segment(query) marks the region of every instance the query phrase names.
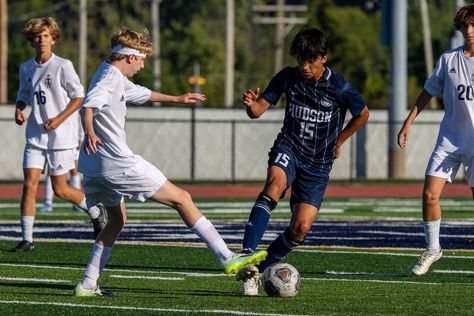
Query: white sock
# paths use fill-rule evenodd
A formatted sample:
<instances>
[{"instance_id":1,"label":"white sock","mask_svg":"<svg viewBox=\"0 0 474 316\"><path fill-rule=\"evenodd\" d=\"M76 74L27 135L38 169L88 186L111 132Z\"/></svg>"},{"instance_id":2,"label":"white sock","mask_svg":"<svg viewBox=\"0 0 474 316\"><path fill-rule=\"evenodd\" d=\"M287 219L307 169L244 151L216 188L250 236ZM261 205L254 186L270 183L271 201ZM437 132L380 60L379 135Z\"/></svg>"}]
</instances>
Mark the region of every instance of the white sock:
<instances>
[{"instance_id":1,"label":"white sock","mask_svg":"<svg viewBox=\"0 0 474 316\"><path fill-rule=\"evenodd\" d=\"M80 202L82 203L77 204L81 209L91 217L91 219L95 219L99 217L101 210L95 205L88 209L87 206L86 199L84 196L84 199Z\"/></svg>"},{"instance_id":2,"label":"white sock","mask_svg":"<svg viewBox=\"0 0 474 316\"><path fill-rule=\"evenodd\" d=\"M71 186L75 188L80 190L81 188L81 178L79 174L75 174L77 175L71 175L69 179L69 182Z\"/></svg>"},{"instance_id":3,"label":"white sock","mask_svg":"<svg viewBox=\"0 0 474 316\"><path fill-rule=\"evenodd\" d=\"M233 252L229 250L227 246L224 241L211 222L204 217L206 216L202 216L191 228L191 231L198 235L207 245L210 250L215 254L221 263L223 262L232 256Z\"/></svg>"},{"instance_id":4,"label":"white sock","mask_svg":"<svg viewBox=\"0 0 474 316\"><path fill-rule=\"evenodd\" d=\"M21 216L21 217L22 239L31 242L33 242L33 228L35 216Z\"/></svg>"},{"instance_id":5,"label":"white sock","mask_svg":"<svg viewBox=\"0 0 474 316\"><path fill-rule=\"evenodd\" d=\"M424 221L424 225L425 239L426 247L429 251L433 252L437 252L441 250L441 247L439 241L440 227L441 219L434 221Z\"/></svg>"},{"instance_id":6,"label":"white sock","mask_svg":"<svg viewBox=\"0 0 474 316\"><path fill-rule=\"evenodd\" d=\"M99 277L100 273L104 268L107 262L111 252L112 247L105 247L95 243L94 244L89 261L89 262L86 268L83 279L81 284L84 289L94 289L97 285L97 281Z\"/></svg>"},{"instance_id":7,"label":"white sock","mask_svg":"<svg viewBox=\"0 0 474 316\"><path fill-rule=\"evenodd\" d=\"M52 206L53 200L53 196L54 194L52 186L51 178L50 176L46 176L45 181L45 200L44 202L45 206Z\"/></svg>"}]
</instances>

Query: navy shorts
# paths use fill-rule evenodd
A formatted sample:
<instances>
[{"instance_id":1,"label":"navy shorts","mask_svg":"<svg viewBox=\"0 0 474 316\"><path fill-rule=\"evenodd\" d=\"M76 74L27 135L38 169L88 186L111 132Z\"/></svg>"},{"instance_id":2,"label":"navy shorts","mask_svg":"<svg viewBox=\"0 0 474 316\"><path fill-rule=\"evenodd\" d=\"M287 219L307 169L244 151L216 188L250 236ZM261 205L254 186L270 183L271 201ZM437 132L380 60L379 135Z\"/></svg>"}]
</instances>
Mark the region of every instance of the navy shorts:
<instances>
[{"instance_id":1,"label":"navy shorts","mask_svg":"<svg viewBox=\"0 0 474 316\"><path fill-rule=\"evenodd\" d=\"M284 170L287 178L287 188L291 187L292 192L290 201L291 205L298 203L306 203L315 206L319 211L329 179L330 170L320 169L310 165L304 164L300 161L288 147L282 146L272 148L269 154L268 167L276 166Z\"/></svg>"}]
</instances>

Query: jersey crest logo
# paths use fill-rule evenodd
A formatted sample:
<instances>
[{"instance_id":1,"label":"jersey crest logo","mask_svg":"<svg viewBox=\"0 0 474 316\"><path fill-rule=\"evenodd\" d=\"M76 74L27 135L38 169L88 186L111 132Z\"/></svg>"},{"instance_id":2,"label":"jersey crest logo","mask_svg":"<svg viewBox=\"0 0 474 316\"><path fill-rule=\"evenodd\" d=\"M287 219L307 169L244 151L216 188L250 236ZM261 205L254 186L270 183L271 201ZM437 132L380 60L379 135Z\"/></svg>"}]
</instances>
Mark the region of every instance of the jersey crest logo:
<instances>
[{"instance_id":1,"label":"jersey crest logo","mask_svg":"<svg viewBox=\"0 0 474 316\"><path fill-rule=\"evenodd\" d=\"M449 73L456 73L456 72L455 68L451 68L449 71Z\"/></svg>"},{"instance_id":2,"label":"jersey crest logo","mask_svg":"<svg viewBox=\"0 0 474 316\"><path fill-rule=\"evenodd\" d=\"M321 101L321 106L326 107L330 107L332 106L332 102L326 98L324 97Z\"/></svg>"},{"instance_id":3,"label":"jersey crest logo","mask_svg":"<svg viewBox=\"0 0 474 316\"><path fill-rule=\"evenodd\" d=\"M48 88L50 88L52 83L52 79L50 74L47 74L45 79L45 83Z\"/></svg>"}]
</instances>

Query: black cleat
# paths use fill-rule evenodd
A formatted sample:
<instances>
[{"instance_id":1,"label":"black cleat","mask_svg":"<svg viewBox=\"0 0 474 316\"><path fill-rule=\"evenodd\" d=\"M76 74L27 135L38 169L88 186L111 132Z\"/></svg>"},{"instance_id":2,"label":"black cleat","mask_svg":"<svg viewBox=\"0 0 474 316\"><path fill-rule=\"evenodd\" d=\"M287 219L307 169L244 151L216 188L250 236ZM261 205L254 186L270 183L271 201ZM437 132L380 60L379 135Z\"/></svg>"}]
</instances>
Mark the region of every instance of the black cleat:
<instances>
[{"instance_id":1,"label":"black cleat","mask_svg":"<svg viewBox=\"0 0 474 316\"><path fill-rule=\"evenodd\" d=\"M23 240L15 247L11 249L11 252L29 252L34 251L35 247L34 243L29 241Z\"/></svg>"},{"instance_id":2,"label":"black cleat","mask_svg":"<svg viewBox=\"0 0 474 316\"><path fill-rule=\"evenodd\" d=\"M98 207L100 210L100 215L96 219L92 219L91 221L93 225L94 231L94 236L96 239L99 234L104 228L106 226L107 220L106 216L107 214L105 207L101 204L97 204L97 205L93 207Z\"/></svg>"}]
</instances>

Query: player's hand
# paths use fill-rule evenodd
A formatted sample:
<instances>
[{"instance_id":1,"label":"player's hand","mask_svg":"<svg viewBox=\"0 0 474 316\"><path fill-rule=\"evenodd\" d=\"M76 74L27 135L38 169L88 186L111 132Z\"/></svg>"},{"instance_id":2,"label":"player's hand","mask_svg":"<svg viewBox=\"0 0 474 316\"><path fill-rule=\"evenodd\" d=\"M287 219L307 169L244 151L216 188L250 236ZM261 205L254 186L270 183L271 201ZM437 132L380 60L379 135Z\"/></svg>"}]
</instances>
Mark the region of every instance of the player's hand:
<instances>
[{"instance_id":1,"label":"player's hand","mask_svg":"<svg viewBox=\"0 0 474 316\"><path fill-rule=\"evenodd\" d=\"M52 118L47 120L43 125L44 129L49 130L53 130L57 128L62 122L61 121L58 117L54 117Z\"/></svg>"},{"instance_id":2,"label":"player's hand","mask_svg":"<svg viewBox=\"0 0 474 316\"><path fill-rule=\"evenodd\" d=\"M22 125L26 120L26 119L23 113L20 109L16 108L15 113L15 123L19 125Z\"/></svg>"},{"instance_id":3,"label":"player's hand","mask_svg":"<svg viewBox=\"0 0 474 316\"><path fill-rule=\"evenodd\" d=\"M409 133L407 128L402 128L399 133L398 136L398 145L399 145L401 149L405 149L407 145L408 135Z\"/></svg>"},{"instance_id":4,"label":"player's hand","mask_svg":"<svg viewBox=\"0 0 474 316\"><path fill-rule=\"evenodd\" d=\"M177 101L178 103L189 104L193 104L197 102L202 102L206 101L206 97L204 94L196 93L186 93L186 94L179 96L178 97Z\"/></svg>"},{"instance_id":5,"label":"player's hand","mask_svg":"<svg viewBox=\"0 0 474 316\"><path fill-rule=\"evenodd\" d=\"M85 139L85 141L84 150L87 155L90 155L91 153L95 154L97 151L97 146L99 145L103 145L103 144L99 137L98 137L94 134L86 134Z\"/></svg>"},{"instance_id":6,"label":"player's hand","mask_svg":"<svg viewBox=\"0 0 474 316\"><path fill-rule=\"evenodd\" d=\"M254 91L250 90L250 89L243 93L242 97L242 101L243 103L246 107L250 107L252 103L256 101L258 97L260 92L260 88L258 86Z\"/></svg>"}]
</instances>

